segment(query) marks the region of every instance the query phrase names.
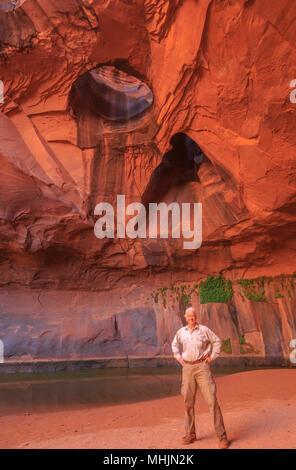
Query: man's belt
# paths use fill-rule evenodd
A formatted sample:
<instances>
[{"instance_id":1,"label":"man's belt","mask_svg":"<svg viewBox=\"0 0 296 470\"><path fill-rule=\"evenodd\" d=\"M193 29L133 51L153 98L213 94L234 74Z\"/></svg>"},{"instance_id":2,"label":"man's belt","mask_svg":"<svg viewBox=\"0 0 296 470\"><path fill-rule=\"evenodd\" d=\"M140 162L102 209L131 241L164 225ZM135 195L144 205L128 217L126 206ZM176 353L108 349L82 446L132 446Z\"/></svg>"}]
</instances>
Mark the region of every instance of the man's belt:
<instances>
[{"instance_id":1,"label":"man's belt","mask_svg":"<svg viewBox=\"0 0 296 470\"><path fill-rule=\"evenodd\" d=\"M205 357L199 360L193 361L186 361L184 358L183 361L187 364L193 365L199 363L200 363L205 361L208 356Z\"/></svg>"}]
</instances>

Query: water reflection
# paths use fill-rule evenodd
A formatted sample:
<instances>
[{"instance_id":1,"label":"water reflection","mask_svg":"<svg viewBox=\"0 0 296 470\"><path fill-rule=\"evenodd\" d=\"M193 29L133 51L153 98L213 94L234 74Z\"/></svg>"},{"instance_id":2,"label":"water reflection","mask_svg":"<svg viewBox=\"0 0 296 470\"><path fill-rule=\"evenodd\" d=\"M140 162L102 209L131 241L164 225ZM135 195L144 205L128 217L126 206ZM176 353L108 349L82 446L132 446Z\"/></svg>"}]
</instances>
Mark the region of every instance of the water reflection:
<instances>
[{"instance_id":1,"label":"water reflection","mask_svg":"<svg viewBox=\"0 0 296 470\"><path fill-rule=\"evenodd\" d=\"M173 396L180 394L181 378L181 367L163 367L159 368L131 369L104 369L85 371L30 374L19 374L0 376L0 416L12 414L60 410L88 407L94 406L98 407L137 402ZM214 377L248 370L254 370L254 368L212 367Z\"/></svg>"}]
</instances>

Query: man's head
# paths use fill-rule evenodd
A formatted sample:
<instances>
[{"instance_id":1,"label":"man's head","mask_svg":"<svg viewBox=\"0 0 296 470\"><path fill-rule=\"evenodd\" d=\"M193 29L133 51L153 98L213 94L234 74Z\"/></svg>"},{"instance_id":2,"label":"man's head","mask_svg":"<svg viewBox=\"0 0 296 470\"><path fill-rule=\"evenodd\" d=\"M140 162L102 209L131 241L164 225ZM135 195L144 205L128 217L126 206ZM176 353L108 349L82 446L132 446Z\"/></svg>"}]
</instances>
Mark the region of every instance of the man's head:
<instances>
[{"instance_id":1,"label":"man's head","mask_svg":"<svg viewBox=\"0 0 296 470\"><path fill-rule=\"evenodd\" d=\"M185 318L189 326L189 327L193 327L196 325L197 321L196 316L196 312L194 308L193 307L189 307L188 309L187 307L185 314Z\"/></svg>"}]
</instances>

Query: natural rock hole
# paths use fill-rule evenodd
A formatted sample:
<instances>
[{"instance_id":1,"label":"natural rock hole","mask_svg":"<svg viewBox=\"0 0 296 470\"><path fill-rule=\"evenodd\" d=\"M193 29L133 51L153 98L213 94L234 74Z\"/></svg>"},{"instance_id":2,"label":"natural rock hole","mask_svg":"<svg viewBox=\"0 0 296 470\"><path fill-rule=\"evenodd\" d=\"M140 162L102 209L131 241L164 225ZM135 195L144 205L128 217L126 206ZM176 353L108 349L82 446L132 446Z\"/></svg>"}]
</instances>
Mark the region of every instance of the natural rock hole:
<instances>
[{"instance_id":1,"label":"natural rock hole","mask_svg":"<svg viewBox=\"0 0 296 470\"><path fill-rule=\"evenodd\" d=\"M180 132L173 135L170 142L172 149L165 153L161 162L153 172L149 182L142 196L142 203L146 206L151 202L160 202L165 196L171 188L191 181L199 182L198 173L199 168L203 161L207 158L197 143L184 133Z\"/></svg>"},{"instance_id":2,"label":"natural rock hole","mask_svg":"<svg viewBox=\"0 0 296 470\"><path fill-rule=\"evenodd\" d=\"M0 0L0 11L10 12L21 6L26 0Z\"/></svg>"},{"instance_id":3,"label":"natural rock hole","mask_svg":"<svg viewBox=\"0 0 296 470\"><path fill-rule=\"evenodd\" d=\"M102 118L113 121L128 120L146 111L153 104L153 94L150 88L142 81L134 76L130 75L114 66L108 65L103 65L87 72L77 79L72 87L69 98L69 105L77 119L87 110Z\"/></svg>"}]
</instances>

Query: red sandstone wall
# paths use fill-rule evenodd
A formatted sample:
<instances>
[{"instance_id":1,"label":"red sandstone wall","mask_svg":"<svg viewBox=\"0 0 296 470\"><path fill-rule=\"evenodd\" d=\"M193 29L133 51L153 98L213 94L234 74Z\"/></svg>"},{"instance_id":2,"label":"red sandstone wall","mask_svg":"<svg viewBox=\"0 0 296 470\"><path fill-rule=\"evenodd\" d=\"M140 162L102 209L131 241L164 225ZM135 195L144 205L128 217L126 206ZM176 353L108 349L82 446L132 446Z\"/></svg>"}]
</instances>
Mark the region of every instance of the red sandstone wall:
<instances>
[{"instance_id":1,"label":"red sandstone wall","mask_svg":"<svg viewBox=\"0 0 296 470\"><path fill-rule=\"evenodd\" d=\"M54 1L26 0L14 13L0 12L0 78L4 84L4 102L0 107L0 234L1 332L9 357L86 357L99 355L154 354L169 351L167 344L178 323L168 306L165 312L169 340L160 330L159 315L150 295L157 287L197 281L220 271L230 279L292 274L295 269L296 162L294 128L296 105L289 101L290 82L296 75L294 39L296 13L292 2L204 0L140 0L131 3L115 0L82 0ZM153 171L168 148L171 135L182 130L199 143L210 160L200 168L200 181L171 189L165 201L203 202L203 245L198 251L189 252L173 240L99 240L94 237L94 205L100 201L114 202L117 194L126 194L128 202L139 201ZM114 63L119 60L126 71L134 72L150 86L154 95L154 106L136 121L116 124L87 115L77 124L67 107L70 89L79 76L101 63ZM296 336L294 297L266 304L245 305L235 293L235 312L241 320L236 324L228 306L218 304L196 305L201 319L223 337L230 336L235 346L238 334L246 332L266 357L288 355L287 340ZM255 327L249 318L257 318Z\"/></svg>"}]
</instances>

